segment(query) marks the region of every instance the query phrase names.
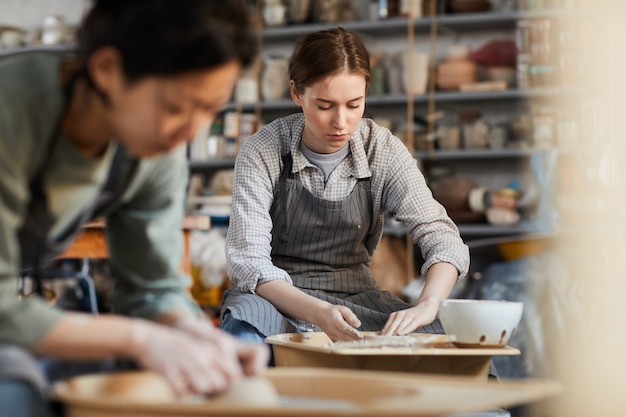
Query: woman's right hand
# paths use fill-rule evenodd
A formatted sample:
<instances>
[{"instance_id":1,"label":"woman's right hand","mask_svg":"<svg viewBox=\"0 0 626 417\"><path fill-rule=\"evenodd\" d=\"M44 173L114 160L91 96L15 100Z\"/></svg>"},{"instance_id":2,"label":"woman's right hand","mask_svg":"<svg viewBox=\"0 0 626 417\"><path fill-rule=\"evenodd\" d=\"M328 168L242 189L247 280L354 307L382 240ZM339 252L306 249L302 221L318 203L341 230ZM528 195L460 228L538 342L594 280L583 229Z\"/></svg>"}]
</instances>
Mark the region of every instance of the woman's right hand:
<instances>
[{"instance_id":1,"label":"woman's right hand","mask_svg":"<svg viewBox=\"0 0 626 417\"><path fill-rule=\"evenodd\" d=\"M239 359L237 349L224 349L224 346L229 346L233 344L230 339L217 334L214 339L196 337L184 331L134 318L131 345L130 343L131 354L143 367L157 372L164 376L177 394L208 394L223 391L228 387L231 381L242 376L243 372ZM222 336L225 340L221 341Z\"/></svg>"},{"instance_id":2,"label":"woman's right hand","mask_svg":"<svg viewBox=\"0 0 626 417\"><path fill-rule=\"evenodd\" d=\"M256 290L257 294L269 301L282 313L314 324L321 328L333 341L341 341L358 340L363 338L357 329L361 324L357 316L347 307L329 303L306 293L283 280L273 280L257 285Z\"/></svg>"},{"instance_id":3,"label":"woman's right hand","mask_svg":"<svg viewBox=\"0 0 626 417\"><path fill-rule=\"evenodd\" d=\"M315 324L319 326L329 337L333 341L346 341L362 339L362 334L356 329L362 325L360 321L357 317L348 307L326 303L319 310Z\"/></svg>"}]
</instances>

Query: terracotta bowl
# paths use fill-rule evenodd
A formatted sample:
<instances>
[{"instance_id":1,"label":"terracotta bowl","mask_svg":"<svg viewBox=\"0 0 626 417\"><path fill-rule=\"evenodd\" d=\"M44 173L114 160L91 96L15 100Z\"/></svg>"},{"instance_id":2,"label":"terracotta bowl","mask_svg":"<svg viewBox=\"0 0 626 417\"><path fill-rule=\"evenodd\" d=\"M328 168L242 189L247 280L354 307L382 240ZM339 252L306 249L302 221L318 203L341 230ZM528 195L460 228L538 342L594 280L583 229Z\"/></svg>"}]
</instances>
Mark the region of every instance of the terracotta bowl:
<instances>
[{"instance_id":1,"label":"terracotta bowl","mask_svg":"<svg viewBox=\"0 0 626 417\"><path fill-rule=\"evenodd\" d=\"M486 348L498 348L506 346L519 325L523 310L523 303L518 302L487 300L450 299L442 301L439 312L439 317L446 334L456 336L455 346L463 347Z\"/></svg>"},{"instance_id":2,"label":"terracotta bowl","mask_svg":"<svg viewBox=\"0 0 626 417\"><path fill-rule=\"evenodd\" d=\"M444 206L449 213L470 212L468 198L470 191L478 186L474 180L468 177L456 176L439 179L431 185L433 196L438 202Z\"/></svg>"},{"instance_id":3,"label":"terracotta bowl","mask_svg":"<svg viewBox=\"0 0 626 417\"><path fill-rule=\"evenodd\" d=\"M477 76L477 66L473 61L466 59L447 58L441 62L437 68L436 77L436 84L439 89L446 90L458 89L460 85L476 82Z\"/></svg>"}]
</instances>

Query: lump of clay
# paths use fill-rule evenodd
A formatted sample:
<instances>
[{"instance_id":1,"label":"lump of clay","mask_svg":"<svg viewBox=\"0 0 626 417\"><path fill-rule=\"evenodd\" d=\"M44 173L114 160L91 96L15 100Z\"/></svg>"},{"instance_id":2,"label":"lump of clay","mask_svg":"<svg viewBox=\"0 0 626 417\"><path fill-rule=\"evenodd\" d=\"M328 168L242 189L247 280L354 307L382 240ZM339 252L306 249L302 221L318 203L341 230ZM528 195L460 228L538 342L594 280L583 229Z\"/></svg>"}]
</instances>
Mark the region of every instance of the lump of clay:
<instances>
[{"instance_id":1,"label":"lump of clay","mask_svg":"<svg viewBox=\"0 0 626 417\"><path fill-rule=\"evenodd\" d=\"M217 395L210 398L211 404L246 405L259 407L274 407L278 406L280 402L280 398L275 388L271 382L265 378L261 377L248 377L233 381L229 388L223 393Z\"/></svg>"},{"instance_id":2,"label":"lump of clay","mask_svg":"<svg viewBox=\"0 0 626 417\"><path fill-rule=\"evenodd\" d=\"M111 402L122 403L149 404L159 404L173 402L176 400L176 396L164 377L152 372L142 371L140 372L119 372L107 374L85 375L87 376L78 377L68 381L68 386L77 394L85 397L100 398L104 398Z\"/></svg>"}]
</instances>

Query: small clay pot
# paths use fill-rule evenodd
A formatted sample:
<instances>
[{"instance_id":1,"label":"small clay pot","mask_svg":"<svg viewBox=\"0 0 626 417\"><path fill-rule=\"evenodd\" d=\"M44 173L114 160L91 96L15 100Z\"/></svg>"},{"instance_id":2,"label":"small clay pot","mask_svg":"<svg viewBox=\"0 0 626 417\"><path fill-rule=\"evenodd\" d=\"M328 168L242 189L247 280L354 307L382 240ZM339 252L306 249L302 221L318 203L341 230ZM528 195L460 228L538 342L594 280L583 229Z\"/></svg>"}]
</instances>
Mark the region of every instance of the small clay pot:
<instances>
[{"instance_id":1,"label":"small clay pot","mask_svg":"<svg viewBox=\"0 0 626 417\"><path fill-rule=\"evenodd\" d=\"M456 90L463 84L468 84L476 82L477 78L477 66L475 62L468 58L453 58L449 57L440 63L437 69L437 73L436 84L439 89L446 90Z\"/></svg>"},{"instance_id":2,"label":"small clay pot","mask_svg":"<svg viewBox=\"0 0 626 417\"><path fill-rule=\"evenodd\" d=\"M475 181L467 177L454 176L440 179L431 186L433 193L433 197L443 205L448 212L469 212L470 210L468 198L470 191L478 186Z\"/></svg>"}]
</instances>

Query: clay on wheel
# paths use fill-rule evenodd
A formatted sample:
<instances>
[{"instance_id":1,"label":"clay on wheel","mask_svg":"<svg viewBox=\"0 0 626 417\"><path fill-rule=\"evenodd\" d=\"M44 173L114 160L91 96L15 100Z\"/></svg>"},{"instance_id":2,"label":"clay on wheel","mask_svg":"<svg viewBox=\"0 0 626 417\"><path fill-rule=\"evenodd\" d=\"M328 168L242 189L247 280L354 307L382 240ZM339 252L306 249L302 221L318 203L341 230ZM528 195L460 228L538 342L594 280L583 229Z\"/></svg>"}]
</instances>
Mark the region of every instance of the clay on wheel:
<instances>
[{"instance_id":1,"label":"clay on wheel","mask_svg":"<svg viewBox=\"0 0 626 417\"><path fill-rule=\"evenodd\" d=\"M161 376L152 372L120 372L85 380L80 388L83 393L90 396L105 398L109 401L140 404L147 404L168 403L176 401L176 396L166 380Z\"/></svg>"},{"instance_id":2,"label":"clay on wheel","mask_svg":"<svg viewBox=\"0 0 626 417\"><path fill-rule=\"evenodd\" d=\"M271 382L265 378L261 377L248 377L233 381L229 388L223 393L213 397L209 400L215 404L245 405L260 406L278 406L280 402L280 398L275 388Z\"/></svg>"}]
</instances>

